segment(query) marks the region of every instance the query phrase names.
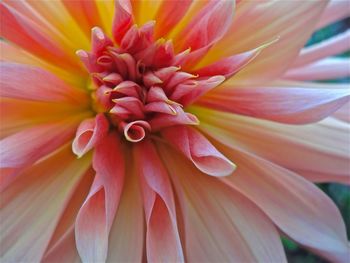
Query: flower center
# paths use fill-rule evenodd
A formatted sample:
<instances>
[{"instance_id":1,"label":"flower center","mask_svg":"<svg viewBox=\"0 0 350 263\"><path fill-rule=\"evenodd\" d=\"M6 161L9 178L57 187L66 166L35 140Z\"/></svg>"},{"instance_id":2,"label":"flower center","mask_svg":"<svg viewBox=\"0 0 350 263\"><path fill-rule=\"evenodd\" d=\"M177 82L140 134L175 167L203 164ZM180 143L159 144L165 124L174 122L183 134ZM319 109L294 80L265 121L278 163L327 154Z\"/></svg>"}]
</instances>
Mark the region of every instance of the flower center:
<instances>
[{"instance_id":1,"label":"flower center","mask_svg":"<svg viewBox=\"0 0 350 263\"><path fill-rule=\"evenodd\" d=\"M92 48L90 52L80 50L76 52L89 72L94 86L92 94L94 108L96 112L103 112L108 117L111 126L121 132L129 142L138 142L145 138L150 132L155 132L166 127L176 125L198 125L198 119L193 115L184 111L183 107L191 102L192 94L199 84L198 76L184 72L177 65L181 54L175 56L171 42L160 41L153 41L152 36L153 24L149 23L140 28L135 26L130 28L123 38L119 46L115 46L111 40L98 28L92 28Z\"/></svg>"}]
</instances>

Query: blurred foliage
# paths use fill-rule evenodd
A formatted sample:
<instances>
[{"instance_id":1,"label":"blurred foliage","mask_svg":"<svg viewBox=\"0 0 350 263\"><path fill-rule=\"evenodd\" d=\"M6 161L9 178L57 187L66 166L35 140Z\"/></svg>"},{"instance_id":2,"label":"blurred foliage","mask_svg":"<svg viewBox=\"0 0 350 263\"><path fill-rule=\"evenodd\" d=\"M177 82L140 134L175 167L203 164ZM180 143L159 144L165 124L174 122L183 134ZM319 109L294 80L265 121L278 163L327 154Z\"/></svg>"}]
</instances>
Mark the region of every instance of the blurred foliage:
<instances>
[{"instance_id":1,"label":"blurred foliage","mask_svg":"<svg viewBox=\"0 0 350 263\"><path fill-rule=\"evenodd\" d=\"M320 189L323 191L332 199L339 209L342 215L347 228L348 237L350 237L350 187L344 185L332 183L330 184L319 184ZM329 261L327 261L309 252L303 248L293 241L285 237L282 237L282 242L287 254L287 258L289 263L325 263ZM350 27L350 18L331 25L314 33L306 45L307 46L317 43L329 38L342 32L346 30ZM343 82L349 83L350 79L346 77L346 79L327 81L328 82ZM345 57L350 57L350 50L338 56Z\"/></svg>"}]
</instances>

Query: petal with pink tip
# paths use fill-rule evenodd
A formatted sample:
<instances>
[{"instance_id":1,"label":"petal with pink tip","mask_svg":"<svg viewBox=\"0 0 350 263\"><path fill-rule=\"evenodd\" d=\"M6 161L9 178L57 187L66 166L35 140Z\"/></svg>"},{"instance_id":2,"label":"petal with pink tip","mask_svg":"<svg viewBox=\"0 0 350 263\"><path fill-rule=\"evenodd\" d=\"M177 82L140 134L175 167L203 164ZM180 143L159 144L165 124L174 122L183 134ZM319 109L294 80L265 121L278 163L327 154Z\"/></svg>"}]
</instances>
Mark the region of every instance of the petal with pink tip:
<instances>
[{"instance_id":1,"label":"petal with pink tip","mask_svg":"<svg viewBox=\"0 0 350 263\"><path fill-rule=\"evenodd\" d=\"M114 38L116 42L120 44L124 36L133 23L132 11L132 7L130 1L128 0L115 0L115 14L113 19L112 32Z\"/></svg>"},{"instance_id":2,"label":"petal with pink tip","mask_svg":"<svg viewBox=\"0 0 350 263\"><path fill-rule=\"evenodd\" d=\"M350 89L316 89L292 87L267 87L249 88L225 87L214 91L206 96L201 98L198 104L207 107L222 111L230 112L280 122L294 124L305 124L319 121L330 115L341 107L350 100Z\"/></svg>"},{"instance_id":3,"label":"petal with pink tip","mask_svg":"<svg viewBox=\"0 0 350 263\"><path fill-rule=\"evenodd\" d=\"M346 235L346 228L339 211L331 199L316 186L306 180L287 170L262 159L249 155L243 153L234 149L230 155L228 150L225 153L236 159L239 167L235 176L222 179L230 186L245 195L264 211L279 228L290 237L318 254L327 258L333 262L346 262L350 255L349 247Z\"/></svg>"},{"instance_id":4,"label":"petal with pink tip","mask_svg":"<svg viewBox=\"0 0 350 263\"><path fill-rule=\"evenodd\" d=\"M90 165L90 158L84 158L77 160L71 152L70 147L66 147L47 159L24 171L13 184L1 193L1 226L0 255L3 262L41 262L43 256L63 212L78 183Z\"/></svg>"},{"instance_id":5,"label":"petal with pink tip","mask_svg":"<svg viewBox=\"0 0 350 263\"><path fill-rule=\"evenodd\" d=\"M144 198L144 206L147 226L146 239L146 250L148 262L162 262L166 261L173 262L183 262L184 258L177 226L176 218L175 205L171 184L166 171L153 144L149 141L145 141L140 144L135 146L135 158L138 164L138 168L141 178L141 182Z\"/></svg>"},{"instance_id":6,"label":"petal with pink tip","mask_svg":"<svg viewBox=\"0 0 350 263\"><path fill-rule=\"evenodd\" d=\"M149 123L151 125L152 131L158 131L166 127L168 127L178 125L198 125L199 121L195 115L186 112L178 105L175 104L171 107L176 111L176 115L165 114L159 113L150 120Z\"/></svg>"},{"instance_id":7,"label":"petal with pink tip","mask_svg":"<svg viewBox=\"0 0 350 263\"><path fill-rule=\"evenodd\" d=\"M207 77L201 78L196 80L197 86L179 99L179 101L182 105L186 106L191 104L197 100L203 95L209 91L215 88L221 84L225 79L225 77L220 75L215 76L211 77L205 78Z\"/></svg>"},{"instance_id":8,"label":"petal with pink tip","mask_svg":"<svg viewBox=\"0 0 350 263\"><path fill-rule=\"evenodd\" d=\"M88 196L78 214L75 225L75 229L76 243L79 254L83 261L92 262L105 261L107 256L108 242L108 236L117 210L123 186L125 170L124 158L122 152L120 139L116 133L110 133L100 144L96 146L93 159L93 167L96 172L96 176Z\"/></svg>"},{"instance_id":9,"label":"petal with pink tip","mask_svg":"<svg viewBox=\"0 0 350 263\"><path fill-rule=\"evenodd\" d=\"M94 118L84 120L79 126L77 130L75 139L73 140L72 147L73 152L79 157L80 157L86 153L98 144L107 134L109 129L109 125L108 121L104 115L100 113Z\"/></svg>"},{"instance_id":10,"label":"petal with pink tip","mask_svg":"<svg viewBox=\"0 0 350 263\"><path fill-rule=\"evenodd\" d=\"M28 100L72 103L86 106L87 100L88 98L85 92L71 87L67 85L61 80L54 75L40 68L21 64L4 62L0 64L1 77L0 78L0 95L3 97L22 99Z\"/></svg>"},{"instance_id":11,"label":"petal with pink tip","mask_svg":"<svg viewBox=\"0 0 350 263\"><path fill-rule=\"evenodd\" d=\"M335 55L340 54L350 49L350 29L344 32L330 38L317 44L312 45L301 50L301 52L298 57L293 66L298 67L303 66L324 58Z\"/></svg>"},{"instance_id":12,"label":"petal with pink tip","mask_svg":"<svg viewBox=\"0 0 350 263\"><path fill-rule=\"evenodd\" d=\"M176 127L172 127L161 131L162 136L166 139L179 151L185 155L188 159L192 161L195 166L201 171L209 175L216 176L225 176L229 175L234 171L236 166L216 149L204 136L195 129L184 126L178 126Z\"/></svg>"},{"instance_id":13,"label":"petal with pink tip","mask_svg":"<svg viewBox=\"0 0 350 263\"><path fill-rule=\"evenodd\" d=\"M350 59L344 58L327 58L315 62L306 66L292 69L286 72L283 78L291 80L324 80L341 78L350 76Z\"/></svg>"},{"instance_id":14,"label":"petal with pink tip","mask_svg":"<svg viewBox=\"0 0 350 263\"><path fill-rule=\"evenodd\" d=\"M167 165L170 174L176 191L183 218L183 237L186 254L186 259L191 262L286 262L285 256L278 233L275 227L268 217L249 200L238 192L230 189L217 179L205 175L196 169L185 159L168 147L159 147L161 155Z\"/></svg>"}]
</instances>

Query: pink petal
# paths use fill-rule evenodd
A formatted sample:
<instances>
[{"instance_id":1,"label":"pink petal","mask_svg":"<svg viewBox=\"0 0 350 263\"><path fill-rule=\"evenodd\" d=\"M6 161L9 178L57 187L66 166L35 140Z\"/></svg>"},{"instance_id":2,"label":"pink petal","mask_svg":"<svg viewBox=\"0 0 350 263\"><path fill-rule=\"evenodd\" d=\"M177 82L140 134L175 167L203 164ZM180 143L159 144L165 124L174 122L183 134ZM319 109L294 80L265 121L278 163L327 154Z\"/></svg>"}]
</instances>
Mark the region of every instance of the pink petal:
<instances>
[{"instance_id":1,"label":"pink petal","mask_svg":"<svg viewBox=\"0 0 350 263\"><path fill-rule=\"evenodd\" d=\"M264 213L251 202L238 192L231 190L215 178L209 177L200 172L190 163L178 154L169 148L163 145L159 147L162 158L167 165L169 173L173 182L178 198L183 220L183 232L184 248L186 252L186 259L190 262L287 262L280 240L279 235L274 226Z\"/></svg>"},{"instance_id":2,"label":"pink petal","mask_svg":"<svg viewBox=\"0 0 350 263\"><path fill-rule=\"evenodd\" d=\"M71 119L66 121L38 125L15 134L11 136L7 137L0 141L0 155L1 157L0 168L19 168L30 165L63 145L70 140L73 136L79 120L72 121Z\"/></svg>"},{"instance_id":3,"label":"pink petal","mask_svg":"<svg viewBox=\"0 0 350 263\"><path fill-rule=\"evenodd\" d=\"M80 258L75 244L75 239L74 226L75 220L80 208L89 192L92 183L95 175L95 173L91 166L81 178L78 184L74 189L74 193L69 196L70 199L66 202L65 210L61 213L60 218L56 226L55 230L47 247L45 253L43 257L42 262L52 263L69 262L80 262ZM89 158L89 162L91 161Z\"/></svg>"},{"instance_id":4,"label":"pink petal","mask_svg":"<svg viewBox=\"0 0 350 263\"><path fill-rule=\"evenodd\" d=\"M114 220L109 239L108 260L110 262L142 262L144 255L144 248L145 232L144 225L145 223L141 191L138 180L138 175L134 166L130 165L126 167L126 171L125 184L116 216Z\"/></svg>"},{"instance_id":5,"label":"pink petal","mask_svg":"<svg viewBox=\"0 0 350 263\"><path fill-rule=\"evenodd\" d=\"M92 262L105 261L107 256L108 242L108 237L118 206L123 186L124 176L124 159L121 148L122 146L119 140L118 135L114 133L110 133L95 149L93 162L93 166L96 173L95 179L92 186L89 194L78 214L75 225L75 229L76 243L79 254L83 261Z\"/></svg>"},{"instance_id":6,"label":"pink petal","mask_svg":"<svg viewBox=\"0 0 350 263\"><path fill-rule=\"evenodd\" d=\"M178 125L198 125L199 121L195 115L183 111L183 109L178 105L175 104L171 107L176 111L176 115L164 114L160 113L153 117L149 122L150 126L151 124L152 131L157 131L166 127L168 127Z\"/></svg>"},{"instance_id":7,"label":"pink petal","mask_svg":"<svg viewBox=\"0 0 350 263\"><path fill-rule=\"evenodd\" d=\"M5 97L29 100L41 101L60 102L79 104L84 106L87 102L87 94L83 91L71 87L67 85L61 80L51 73L39 68L21 64L4 62L0 64L0 70L2 73L0 79L0 96Z\"/></svg>"},{"instance_id":8,"label":"pink petal","mask_svg":"<svg viewBox=\"0 0 350 263\"><path fill-rule=\"evenodd\" d=\"M317 44L302 49L297 60L296 60L293 67L298 67L303 66L324 58L335 55L340 54L350 49L350 29L344 32L330 38Z\"/></svg>"},{"instance_id":9,"label":"pink petal","mask_svg":"<svg viewBox=\"0 0 350 263\"><path fill-rule=\"evenodd\" d=\"M62 47L58 45L54 38L50 38L50 34L44 28L27 17L23 15L6 3L2 2L0 3L1 21L0 35L5 39L16 44L29 52L54 64L58 64L62 67L66 68L77 73L81 73L80 70L79 64L74 61Z\"/></svg>"},{"instance_id":10,"label":"pink petal","mask_svg":"<svg viewBox=\"0 0 350 263\"><path fill-rule=\"evenodd\" d=\"M71 153L69 147L65 147L64 149L45 160L23 172L13 184L1 193L1 228L0 255L3 262L41 262L42 258L61 216L77 185L90 164L89 158L84 158L77 160Z\"/></svg>"},{"instance_id":11,"label":"pink petal","mask_svg":"<svg viewBox=\"0 0 350 263\"><path fill-rule=\"evenodd\" d=\"M190 47L194 51L201 48L205 47L210 46L219 40L226 32L231 24L233 16L234 10L234 1L211 1L197 14L182 32L174 41L175 44L181 43L178 50L184 50Z\"/></svg>"},{"instance_id":12,"label":"pink petal","mask_svg":"<svg viewBox=\"0 0 350 263\"><path fill-rule=\"evenodd\" d=\"M155 20L157 21L156 26L156 30L155 34L158 38L162 37L166 35L173 29L186 13L187 11L190 7L192 3L192 0L181 0L179 1L163 1L159 7L157 12L155 16Z\"/></svg>"},{"instance_id":13,"label":"pink petal","mask_svg":"<svg viewBox=\"0 0 350 263\"><path fill-rule=\"evenodd\" d=\"M278 40L276 43L267 47L250 63L230 80L231 84L239 85L262 84L280 76L286 71L297 56L309 38L319 17L327 4L327 0L321 0L317 1L304 1L302 5L297 1L242 1L236 11L234 20L230 28L224 37L217 43L212 48L198 66L205 66L226 57L241 53L259 47L260 45Z\"/></svg>"},{"instance_id":14,"label":"pink petal","mask_svg":"<svg viewBox=\"0 0 350 263\"><path fill-rule=\"evenodd\" d=\"M293 80L324 80L341 78L350 76L350 60L345 58L327 58L313 63L303 67L292 69L286 72L283 78Z\"/></svg>"},{"instance_id":15,"label":"pink petal","mask_svg":"<svg viewBox=\"0 0 350 263\"><path fill-rule=\"evenodd\" d=\"M148 261L153 262L162 262L166 261L173 262L183 262L184 258L177 226L176 217L175 204L171 184L167 174L155 148L150 141L145 141L135 146L135 157L140 175L144 199L144 207L145 211L147 228L146 237L146 248Z\"/></svg>"},{"instance_id":16,"label":"pink petal","mask_svg":"<svg viewBox=\"0 0 350 263\"><path fill-rule=\"evenodd\" d=\"M120 44L124 36L133 23L132 11L132 7L130 1L128 0L115 0L115 13L113 21L112 33L114 38L116 42Z\"/></svg>"},{"instance_id":17,"label":"pink petal","mask_svg":"<svg viewBox=\"0 0 350 263\"><path fill-rule=\"evenodd\" d=\"M238 162L238 167L236 175L223 179L233 188L241 192L262 209L281 230L293 239L317 253L327 258L333 262L345 262L349 257L349 250L345 226L339 211L330 198L317 187L304 179L289 171L257 157L241 153L235 149L230 156L235 157Z\"/></svg>"},{"instance_id":18,"label":"pink petal","mask_svg":"<svg viewBox=\"0 0 350 263\"><path fill-rule=\"evenodd\" d=\"M315 29L319 29L330 24L350 16L350 6L348 2L347 1L337 0L330 0L328 4L321 17Z\"/></svg>"},{"instance_id":19,"label":"pink petal","mask_svg":"<svg viewBox=\"0 0 350 263\"><path fill-rule=\"evenodd\" d=\"M191 104L197 100L203 95L213 89L220 85L225 79L225 77L220 75L216 75L218 76L208 77L209 78L204 77L196 80L197 86L192 90L188 90L190 91L186 94L185 94L178 100L182 105L186 106Z\"/></svg>"},{"instance_id":20,"label":"pink petal","mask_svg":"<svg viewBox=\"0 0 350 263\"><path fill-rule=\"evenodd\" d=\"M235 165L223 155L200 133L195 129L184 126L178 126L176 127L172 127L161 131L162 136L168 141L179 151L185 155L188 159L192 161L195 166L201 171L209 175L216 176L226 176L232 173L235 169Z\"/></svg>"},{"instance_id":21,"label":"pink petal","mask_svg":"<svg viewBox=\"0 0 350 263\"><path fill-rule=\"evenodd\" d=\"M291 87L267 87L249 88L225 87L216 90L206 96L201 98L198 104L218 110L250 116L257 118L266 119L284 123L299 124L304 124L318 121L330 115L350 100L350 89L318 89Z\"/></svg>"},{"instance_id":22,"label":"pink petal","mask_svg":"<svg viewBox=\"0 0 350 263\"><path fill-rule=\"evenodd\" d=\"M316 182L331 182L350 183L349 171L350 167L348 146L350 142L349 132L350 127L345 123L332 118L328 118L318 123L307 125L288 125L262 120L247 117L208 110L202 108L198 110L193 111L202 121L199 127L204 133L209 135L224 144L230 146L234 145L245 151L249 152L296 172L309 180Z\"/></svg>"},{"instance_id":23,"label":"pink petal","mask_svg":"<svg viewBox=\"0 0 350 263\"><path fill-rule=\"evenodd\" d=\"M86 153L94 147L107 135L109 128L109 123L105 116L100 113L94 118L84 120L80 125L77 130L75 139L73 140L72 147L73 152L79 157L80 157Z\"/></svg>"},{"instance_id":24,"label":"pink petal","mask_svg":"<svg viewBox=\"0 0 350 263\"><path fill-rule=\"evenodd\" d=\"M205 76L224 75L226 79L232 76L241 69L258 55L259 51L255 50L254 50L231 56L220 60L202 68L195 70L195 73L201 76Z\"/></svg>"}]
</instances>

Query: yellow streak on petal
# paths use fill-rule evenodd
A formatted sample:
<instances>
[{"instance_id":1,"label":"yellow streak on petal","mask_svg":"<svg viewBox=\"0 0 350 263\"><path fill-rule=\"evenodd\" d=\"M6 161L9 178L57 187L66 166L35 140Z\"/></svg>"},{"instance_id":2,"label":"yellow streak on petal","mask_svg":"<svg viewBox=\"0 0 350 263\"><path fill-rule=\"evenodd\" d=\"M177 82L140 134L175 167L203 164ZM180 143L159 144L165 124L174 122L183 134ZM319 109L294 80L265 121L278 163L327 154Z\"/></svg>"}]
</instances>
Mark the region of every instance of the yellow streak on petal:
<instances>
[{"instance_id":1,"label":"yellow streak on petal","mask_svg":"<svg viewBox=\"0 0 350 263\"><path fill-rule=\"evenodd\" d=\"M155 16L158 9L162 1L158 0L151 0L153 1L145 0L137 0L132 3L133 8L133 12L135 16L136 23L140 25L142 25L151 20L155 20Z\"/></svg>"},{"instance_id":2,"label":"yellow streak on petal","mask_svg":"<svg viewBox=\"0 0 350 263\"><path fill-rule=\"evenodd\" d=\"M104 31L107 35L111 36L112 25L112 21L113 21L115 7L114 6L114 1L108 0L97 0L96 3L102 22L103 26L102 26Z\"/></svg>"}]
</instances>

